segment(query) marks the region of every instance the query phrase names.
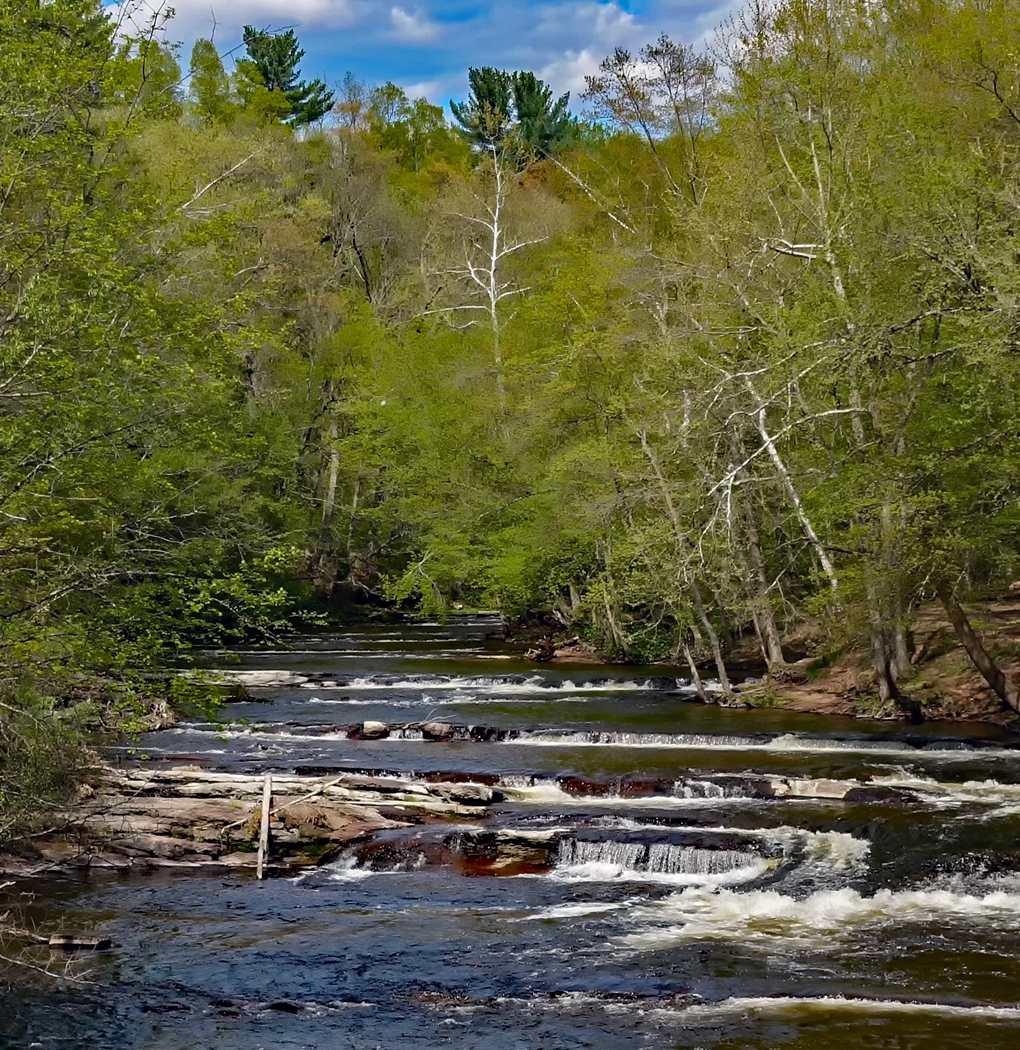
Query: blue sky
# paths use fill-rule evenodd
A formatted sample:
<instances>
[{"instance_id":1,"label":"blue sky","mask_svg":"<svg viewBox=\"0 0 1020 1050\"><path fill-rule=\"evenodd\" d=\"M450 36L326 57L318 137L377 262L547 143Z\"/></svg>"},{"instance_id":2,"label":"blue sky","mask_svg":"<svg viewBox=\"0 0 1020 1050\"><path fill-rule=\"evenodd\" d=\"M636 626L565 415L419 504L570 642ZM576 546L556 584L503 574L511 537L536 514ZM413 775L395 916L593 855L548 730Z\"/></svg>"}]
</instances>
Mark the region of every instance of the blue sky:
<instances>
[{"instance_id":1,"label":"blue sky","mask_svg":"<svg viewBox=\"0 0 1020 1050\"><path fill-rule=\"evenodd\" d=\"M169 0L176 13L167 35L184 43L182 58L185 62L195 38L210 35L216 18L215 42L222 53L240 44L241 28L247 22L261 28L295 28L306 54L301 71L306 78L320 76L330 83L338 82L348 70L370 85L393 80L415 97L423 95L443 105L451 98L462 98L467 90L466 73L468 66L491 65L509 69L530 69L548 81L559 92L572 91L572 104L583 87L585 74L593 73L602 59L619 45L635 50L664 32L679 40L694 42L706 37L734 6L734 0ZM144 16L148 0L123 0Z\"/></svg>"}]
</instances>

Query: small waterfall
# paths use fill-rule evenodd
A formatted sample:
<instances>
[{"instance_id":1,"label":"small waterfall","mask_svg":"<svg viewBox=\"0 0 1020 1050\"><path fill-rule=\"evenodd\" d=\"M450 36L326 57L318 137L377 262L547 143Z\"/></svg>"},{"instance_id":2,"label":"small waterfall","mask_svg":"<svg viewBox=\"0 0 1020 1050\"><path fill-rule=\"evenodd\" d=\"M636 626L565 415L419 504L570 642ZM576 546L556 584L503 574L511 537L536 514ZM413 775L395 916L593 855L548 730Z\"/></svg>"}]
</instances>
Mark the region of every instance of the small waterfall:
<instances>
[{"instance_id":1,"label":"small waterfall","mask_svg":"<svg viewBox=\"0 0 1020 1050\"><path fill-rule=\"evenodd\" d=\"M514 789L526 789L534 786L536 782L535 776L531 774L504 774L499 777L498 786Z\"/></svg>"},{"instance_id":2,"label":"small waterfall","mask_svg":"<svg viewBox=\"0 0 1020 1050\"><path fill-rule=\"evenodd\" d=\"M693 780L689 781L677 781L673 793L677 798L700 799L720 799L731 797L735 794L732 790L728 791L723 785L715 782L703 780Z\"/></svg>"},{"instance_id":3,"label":"small waterfall","mask_svg":"<svg viewBox=\"0 0 1020 1050\"><path fill-rule=\"evenodd\" d=\"M741 750L766 746L770 739L766 737L736 736L709 734L677 734L587 730L588 731L564 732L550 731L522 732L515 742L526 744L549 745L612 745L628 747L656 747Z\"/></svg>"},{"instance_id":4,"label":"small waterfall","mask_svg":"<svg viewBox=\"0 0 1020 1050\"><path fill-rule=\"evenodd\" d=\"M638 679L605 677L576 681L569 679L557 680L541 674L493 675L472 675L412 673L403 675L378 673L342 676L332 673L291 671L286 669L254 669L218 670L211 673L214 680L221 684L239 684L254 688L287 688L357 691L438 691L469 692L505 696L568 695L582 693L615 693L639 691L674 693L686 689L685 680L676 678Z\"/></svg>"},{"instance_id":5,"label":"small waterfall","mask_svg":"<svg viewBox=\"0 0 1020 1050\"><path fill-rule=\"evenodd\" d=\"M560 840L558 858L559 866L569 868L585 865L605 865L628 871L665 875L713 876L744 870L755 870L761 867L762 859L758 854L731 849L711 849L664 843L651 843L616 841L594 841L565 838Z\"/></svg>"},{"instance_id":6,"label":"small waterfall","mask_svg":"<svg viewBox=\"0 0 1020 1050\"><path fill-rule=\"evenodd\" d=\"M591 841L567 838L560 840L558 860L561 865L571 867L587 864L605 864L632 870L646 870L642 863L647 860L648 848L644 843L609 841Z\"/></svg>"},{"instance_id":7,"label":"small waterfall","mask_svg":"<svg viewBox=\"0 0 1020 1050\"><path fill-rule=\"evenodd\" d=\"M783 797L794 792L785 781L776 781L754 776L724 775L711 779L682 779L675 782L672 789L672 795L679 799L706 800L740 799L747 800ZM837 797L841 797L850 788L846 787Z\"/></svg>"}]
</instances>

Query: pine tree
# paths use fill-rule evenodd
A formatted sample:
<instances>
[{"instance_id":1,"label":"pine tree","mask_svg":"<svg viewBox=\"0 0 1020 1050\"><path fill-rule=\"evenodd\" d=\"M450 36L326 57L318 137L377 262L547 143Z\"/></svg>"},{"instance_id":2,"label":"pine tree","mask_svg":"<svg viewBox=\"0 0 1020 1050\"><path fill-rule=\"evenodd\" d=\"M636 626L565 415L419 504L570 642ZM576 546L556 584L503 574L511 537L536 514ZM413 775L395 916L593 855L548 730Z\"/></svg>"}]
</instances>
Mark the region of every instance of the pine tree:
<instances>
[{"instance_id":1,"label":"pine tree","mask_svg":"<svg viewBox=\"0 0 1020 1050\"><path fill-rule=\"evenodd\" d=\"M569 92L553 101L552 90L531 72L514 72L512 79L514 107L520 141L529 152L540 155L554 153L566 143L571 134L572 122L568 112Z\"/></svg>"},{"instance_id":2,"label":"pine tree","mask_svg":"<svg viewBox=\"0 0 1020 1050\"><path fill-rule=\"evenodd\" d=\"M472 144L494 146L501 145L512 129L513 117L513 77L507 72L490 67L470 68L468 74L470 89L467 103L450 102L451 111Z\"/></svg>"},{"instance_id":3,"label":"pine tree","mask_svg":"<svg viewBox=\"0 0 1020 1050\"><path fill-rule=\"evenodd\" d=\"M469 69L470 94L467 103L450 102L451 112L472 144L493 147L505 146L513 136L513 149L524 163L537 155L553 153L564 146L570 137L573 123L568 112L569 92L554 101L551 89L532 72L518 71L511 73L489 67Z\"/></svg>"},{"instance_id":4,"label":"pine tree","mask_svg":"<svg viewBox=\"0 0 1020 1050\"><path fill-rule=\"evenodd\" d=\"M299 45L293 29L275 34L245 25L243 33L243 41L249 56L261 77L268 92L279 90L286 96L291 111L287 121L294 126L308 125L320 119L333 106L334 94L320 78L309 82L298 80L298 65L305 52Z\"/></svg>"}]
</instances>

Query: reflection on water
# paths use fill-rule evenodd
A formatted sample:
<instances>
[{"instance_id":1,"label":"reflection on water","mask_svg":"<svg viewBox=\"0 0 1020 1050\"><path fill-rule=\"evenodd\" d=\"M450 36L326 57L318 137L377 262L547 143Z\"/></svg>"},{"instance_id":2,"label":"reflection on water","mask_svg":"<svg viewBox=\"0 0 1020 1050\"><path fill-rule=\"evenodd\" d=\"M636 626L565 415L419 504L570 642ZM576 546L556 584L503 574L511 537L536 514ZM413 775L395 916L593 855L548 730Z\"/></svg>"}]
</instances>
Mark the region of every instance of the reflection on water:
<instances>
[{"instance_id":1,"label":"reflection on water","mask_svg":"<svg viewBox=\"0 0 1020 1050\"><path fill-rule=\"evenodd\" d=\"M388 830L299 878L257 883L247 876L111 875L36 883L35 918L46 926L96 930L114 938L115 950L82 962L92 983L54 986L23 971L3 1000L0 1047L293 1048L658 1048L1015 1047L1020 1030L1020 750L1005 732L982 726L908 726L694 705L679 671L590 667L536 668L489 634L495 623L481 619L309 637L286 649L218 654L209 662L245 679L252 698L226 707L222 723L197 722L148 736L134 748L156 763L196 762L223 770L384 770L409 775L477 775L503 792L506 801L468 823ZM349 739L348 726L369 719L403 727L431 717L488 730L448 742L427 741L414 727L374 742Z\"/></svg>"}]
</instances>

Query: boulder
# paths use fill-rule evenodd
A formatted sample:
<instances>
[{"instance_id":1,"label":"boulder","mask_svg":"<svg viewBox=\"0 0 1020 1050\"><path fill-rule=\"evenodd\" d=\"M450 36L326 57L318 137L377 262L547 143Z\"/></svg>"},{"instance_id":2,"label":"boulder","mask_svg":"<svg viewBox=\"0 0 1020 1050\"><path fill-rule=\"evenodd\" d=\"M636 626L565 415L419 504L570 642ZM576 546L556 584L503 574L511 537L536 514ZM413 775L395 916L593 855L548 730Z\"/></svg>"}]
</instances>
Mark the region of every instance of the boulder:
<instances>
[{"instance_id":1,"label":"boulder","mask_svg":"<svg viewBox=\"0 0 1020 1050\"><path fill-rule=\"evenodd\" d=\"M421 724L421 731L424 739L432 741L443 741L452 739L455 729L454 724L434 721L430 721Z\"/></svg>"},{"instance_id":2,"label":"boulder","mask_svg":"<svg viewBox=\"0 0 1020 1050\"><path fill-rule=\"evenodd\" d=\"M441 782L428 785L431 793L446 801L462 805L475 806L486 806L495 801L501 800L502 796L487 785L476 783L445 783Z\"/></svg>"},{"instance_id":3,"label":"boulder","mask_svg":"<svg viewBox=\"0 0 1020 1050\"><path fill-rule=\"evenodd\" d=\"M517 736L520 731L512 730L501 727L478 725L468 725L467 734L471 740L482 742L502 741Z\"/></svg>"},{"instance_id":4,"label":"boulder","mask_svg":"<svg viewBox=\"0 0 1020 1050\"><path fill-rule=\"evenodd\" d=\"M390 734L389 726L385 723L377 721L366 721L353 727L348 733L348 738L355 740L376 740L388 738Z\"/></svg>"},{"instance_id":5,"label":"boulder","mask_svg":"<svg viewBox=\"0 0 1020 1050\"><path fill-rule=\"evenodd\" d=\"M298 832L302 838L335 842L346 842L376 831L403 825L399 822L389 820L375 811L362 806L342 807L321 802L311 801L289 805L278 814L280 821L286 830Z\"/></svg>"}]
</instances>

